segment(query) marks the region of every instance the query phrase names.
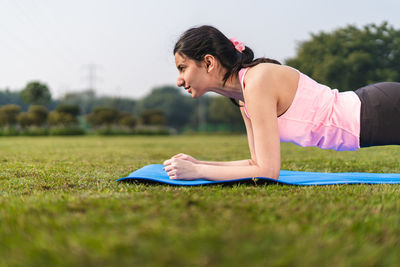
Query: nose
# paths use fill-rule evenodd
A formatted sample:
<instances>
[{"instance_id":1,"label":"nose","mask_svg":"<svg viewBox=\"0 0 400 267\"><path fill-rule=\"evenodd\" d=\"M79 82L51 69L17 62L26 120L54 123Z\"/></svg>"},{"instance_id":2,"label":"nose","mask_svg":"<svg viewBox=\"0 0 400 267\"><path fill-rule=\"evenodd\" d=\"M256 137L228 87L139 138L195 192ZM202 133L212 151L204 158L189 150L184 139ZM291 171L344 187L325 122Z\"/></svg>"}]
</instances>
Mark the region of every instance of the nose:
<instances>
[{"instance_id":1,"label":"nose","mask_svg":"<svg viewBox=\"0 0 400 267\"><path fill-rule=\"evenodd\" d=\"M180 77L177 78L177 83L176 83L178 87L180 87L184 85L184 80Z\"/></svg>"}]
</instances>

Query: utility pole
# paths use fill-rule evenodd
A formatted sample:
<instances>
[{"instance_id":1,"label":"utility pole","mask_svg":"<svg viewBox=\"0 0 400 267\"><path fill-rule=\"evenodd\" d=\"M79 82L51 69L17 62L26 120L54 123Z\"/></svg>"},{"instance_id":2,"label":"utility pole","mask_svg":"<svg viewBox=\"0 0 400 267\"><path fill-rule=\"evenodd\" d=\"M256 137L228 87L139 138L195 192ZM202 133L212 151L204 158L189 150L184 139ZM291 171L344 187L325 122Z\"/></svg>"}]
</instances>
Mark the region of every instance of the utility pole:
<instances>
[{"instance_id":1,"label":"utility pole","mask_svg":"<svg viewBox=\"0 0 400 267\"><path fill-rule=\"evenodd\" d=\"M88 90L96 91L96 84L98 79L99 79L96 73L97 68L100 68L100 66L96 64L91 63L91 64L84 65L83 67L88 70L88 75L85 77L84 77L88 82Z\"/></svg>"}]
</instances>

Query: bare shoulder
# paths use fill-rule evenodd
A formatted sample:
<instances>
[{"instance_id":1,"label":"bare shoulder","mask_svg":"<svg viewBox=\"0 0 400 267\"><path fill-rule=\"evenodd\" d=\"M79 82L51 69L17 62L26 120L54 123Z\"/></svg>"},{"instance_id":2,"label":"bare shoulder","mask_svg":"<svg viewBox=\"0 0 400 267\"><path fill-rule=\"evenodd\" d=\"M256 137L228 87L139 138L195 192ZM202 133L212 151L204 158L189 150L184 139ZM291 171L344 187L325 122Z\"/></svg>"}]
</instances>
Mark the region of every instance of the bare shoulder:
<instances>
[{"instance_id":1,"label":"bare shoulder","mask_svg":"<svg viewBox=\"0 0 400 267\"><path fill-rule=\"evenodd\" d=\"M294 80L298 79L298 71L290 67L285 65L281 65L270 63L262 63L250 68L247 72L244 79L246 85L250 83L254 85L257 83L261 83L266 84L266 82L273 83L277 82L280 84L286 80Z\"/></svg>"},{"instance_id":2,"label":"bare shoulder","mask_svg":"<svg viewBox=\"0 0 400 267\"><path fill-rule=\"evenodd\" d=\"M273 100L272 102L277 103L278 114L280 114L282 110L284 110L291 104L291 100L293 99L297 89L299 78L299 71L288 66L269 63L262 63L248 69L244 79L246 87L244 99L254 98L258 99L265 102L266 98Z\"/></svg>"}]
</instances>

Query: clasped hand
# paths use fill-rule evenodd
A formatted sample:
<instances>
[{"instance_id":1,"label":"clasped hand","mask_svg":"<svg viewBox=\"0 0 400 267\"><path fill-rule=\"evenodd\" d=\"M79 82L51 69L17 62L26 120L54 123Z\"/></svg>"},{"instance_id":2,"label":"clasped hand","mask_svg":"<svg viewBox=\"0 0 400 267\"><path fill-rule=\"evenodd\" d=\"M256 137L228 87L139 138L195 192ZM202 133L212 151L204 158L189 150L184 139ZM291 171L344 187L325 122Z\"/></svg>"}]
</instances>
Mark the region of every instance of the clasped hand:
<instances>
[{"instance_id":1,"label":"clasped hand","mask_svg":"<svg viewBox=\"0 0 400 267\"><path fill-rule=\"evenodd\" d=\"M198 165L199 161L192 157L185 154L181 153L174 156L167 160L163 164L165 165L164 169L167 173L170 179L174 179L191 180L201 178L198 171Z\"/></svg>"}]
</instances>

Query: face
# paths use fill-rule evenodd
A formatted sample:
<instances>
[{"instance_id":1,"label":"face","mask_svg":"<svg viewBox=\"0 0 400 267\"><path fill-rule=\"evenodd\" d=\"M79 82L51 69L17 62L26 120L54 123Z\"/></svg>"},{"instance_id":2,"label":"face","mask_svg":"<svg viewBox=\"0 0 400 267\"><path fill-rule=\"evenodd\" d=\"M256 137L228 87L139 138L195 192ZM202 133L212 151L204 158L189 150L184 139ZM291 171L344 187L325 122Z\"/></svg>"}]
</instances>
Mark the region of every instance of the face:
<instances>
[{"instance_id":1,"label":"face","mask_svg":"<svg viewBox=\"0 0 400 267\"><path fill-rule=\"evenodd\" d=\"M179 73L177 80L177 87L184 87L187 92L191 94L193 98L197 98L207 92L206 87L207 89L207 82L208 80L206 67L205 63L198 65L195 61L188 58L184 56L181 56L178 52L175 55L175 63Z\"/></svg>"}]
</instances>

